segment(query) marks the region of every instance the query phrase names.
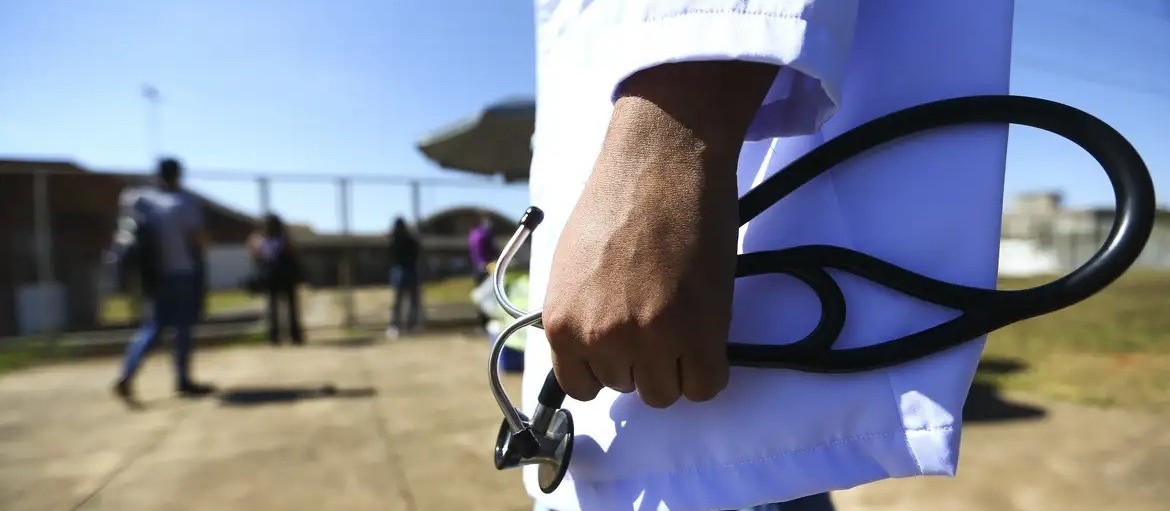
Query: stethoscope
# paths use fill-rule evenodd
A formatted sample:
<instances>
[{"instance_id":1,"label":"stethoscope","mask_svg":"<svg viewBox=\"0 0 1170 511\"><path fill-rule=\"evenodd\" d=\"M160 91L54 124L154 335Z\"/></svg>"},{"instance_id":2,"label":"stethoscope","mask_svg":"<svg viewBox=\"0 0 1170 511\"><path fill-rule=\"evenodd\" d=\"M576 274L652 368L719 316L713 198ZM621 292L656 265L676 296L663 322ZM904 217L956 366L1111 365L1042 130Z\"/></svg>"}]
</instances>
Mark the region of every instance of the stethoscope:
<instances>
[{"instance_id":1,"label":"stethoscope","mask_svg":"<svg viewBox=\"0 0 1170 511\"><path fill-rule=\"evenodd\" d=\"M820 322L808 336L790 345L728 344L728 356L733 366L788 369L818 373L845 373L872 370L919 359L982 336L1004 326L1070 306L1098 292L1122 275L1140 255L1152 230L1155 208L1153 184L1146 165L1131 144L1108 124L1076 108L1043 99L1006 95L953 98L912 107L872 120L819 146L746 193L738 202L741 226L804 184L838 164L869 149L907 135L944 126L969 123L1011 123L1034 127L1062 136L1082 147L1105 169L1114 191L1117 210L1106 242L1084 265L1055 281L1026 290L997 290L968 287L939 281L854 250L829 245L811 245L741 254L737 260L736 277L783 273L801 280L815 292L822 306ZM504 416L496 441L494 463L499 470L537 463L539 488L551 494L563 479L572 457L574 427L570 412L561 408L565 395L551 370L546 378L531 420L513 406L500 382L499 361L506 339L527 326L541 327L541 310L523 311L511 303L504 290L504 274L517 251L544 218L539 208L528 207L516 231L504 248L492 276L497 301L516 321L503 330L492 346L489 363L490 387ZM847 317L843 293L826 269L849 272L917 298L962 311L958 317L925 330L871 346L846 349L832 349Z\"/></svg>"}]
</instances>

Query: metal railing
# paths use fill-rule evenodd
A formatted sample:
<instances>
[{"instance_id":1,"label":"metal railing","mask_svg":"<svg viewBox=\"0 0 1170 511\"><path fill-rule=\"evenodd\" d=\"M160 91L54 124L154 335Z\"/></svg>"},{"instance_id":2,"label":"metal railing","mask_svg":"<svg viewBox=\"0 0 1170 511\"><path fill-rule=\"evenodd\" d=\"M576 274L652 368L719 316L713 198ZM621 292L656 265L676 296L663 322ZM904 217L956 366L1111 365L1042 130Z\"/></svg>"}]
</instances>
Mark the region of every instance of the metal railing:
<instances>
[{"instance_id":1,"label":"metal railing","mask_svg":"<svg viewBox=\"0 0 1170 511\"><path fill-rule=\"evenodd\" d=\"M270 172L195 169L184 172L184 188L205 199L204 219L213 240L208 266L210 320L257 317L265 312L261 298L245 294L238 285L252 267L243 243L264 214L277 213L287 222L304 258L307 279L301 309L309 327L342 328L385 325L389 317L391 291L388 285L388 233L393 220L401 216L418 231L423 242L422 274L434 296L424 302L431 308L471 303L462 288L469 290L471 270L467 262L466 230L485 212L506 223L498 229L504 236L528 204L527 187L490 178ZM0 337L25 334L54 335L64 331L87 331L131 326L138 318L138 300L115 293L100 263L101 252L108 246L119 210L118 197L128 187L149 185L153 177L146 171L91 171L66 164L0 161L0 198L4 207L0 220Z\"/></svg>"}]
</instances>

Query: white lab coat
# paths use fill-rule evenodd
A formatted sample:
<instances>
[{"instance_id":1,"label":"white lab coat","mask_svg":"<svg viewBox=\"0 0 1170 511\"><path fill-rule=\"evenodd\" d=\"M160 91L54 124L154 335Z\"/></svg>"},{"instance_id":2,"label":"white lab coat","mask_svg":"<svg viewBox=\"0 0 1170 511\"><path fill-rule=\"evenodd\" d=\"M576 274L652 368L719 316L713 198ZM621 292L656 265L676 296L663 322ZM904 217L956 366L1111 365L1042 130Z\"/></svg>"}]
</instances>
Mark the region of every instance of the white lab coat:
<instances>
[{"instance_id":1,"label":"white lab coat","mask_svg":"<svg viewBox=\"0 0 1170 511\"><path fill-rule=\"evenodd\" d=\"M530 186L533 202L547 213L532 246L532 304L542 304L556 241L600 150L616 83L635 71L667 61L737 59L771 62L785 66L759 112L740 156L740 194L813 147L874 117L906 107L948 97L1008 93L1013 1L859 0L686 1L682 0L537 0L537 118ZM892 477L954 474L958 457L962 406L983 346L982 338L931 357L889 369L853 375L817 375L793 371L733 368L728 389L710 403L679 402L665 411L648 408L636 397L605 390L592 402L565 401L575 418L577 439L568 477L551 497L539 492L532 467L525 469L525 486L541 503L558 510L723 510L780 501ZM995 285L1008 126L981 125L949 128L901 140L849 161L785 198L740 231L742 252L816 243L843 245L945 281L984 287ZM731 338L737 342L787 343L806 335L820 316L813 293L786 276L760 276L737 280ZM924 303L850 275L836 273L850 308L838 348L868 345L924 329L954 316L956 312ZM532 332L527 349L522 408L530 415L551 358L543 333Z\"/></svg>"}]
</instances>

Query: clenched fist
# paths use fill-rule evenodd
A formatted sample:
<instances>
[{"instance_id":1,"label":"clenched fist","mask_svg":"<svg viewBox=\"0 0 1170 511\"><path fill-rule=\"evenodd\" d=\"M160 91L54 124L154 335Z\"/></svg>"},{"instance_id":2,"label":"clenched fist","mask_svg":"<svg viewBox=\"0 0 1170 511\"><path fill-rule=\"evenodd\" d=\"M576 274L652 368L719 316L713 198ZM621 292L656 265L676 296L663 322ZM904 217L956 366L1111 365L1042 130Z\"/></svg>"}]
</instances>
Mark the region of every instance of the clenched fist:
<instances>
[{"instance_id":1,"label":"clenched fist","mask_svg":"<svg viewBox=\"0 0 1170 511\"><path fill-rule=\"evenodd\" d=\"M708 401L725 387L728 379L727 338L730 323L738 227L736 165L745 130L775 74L774 66L736 62L671 64L636 73L623 85L599 159L556 247L542 321L552 349L555 375L567 394L577 400L590 401L604 386L625 393L636 391L650 407L667 407L683 397L693 401Z\"/></svg>"}]
</instances>

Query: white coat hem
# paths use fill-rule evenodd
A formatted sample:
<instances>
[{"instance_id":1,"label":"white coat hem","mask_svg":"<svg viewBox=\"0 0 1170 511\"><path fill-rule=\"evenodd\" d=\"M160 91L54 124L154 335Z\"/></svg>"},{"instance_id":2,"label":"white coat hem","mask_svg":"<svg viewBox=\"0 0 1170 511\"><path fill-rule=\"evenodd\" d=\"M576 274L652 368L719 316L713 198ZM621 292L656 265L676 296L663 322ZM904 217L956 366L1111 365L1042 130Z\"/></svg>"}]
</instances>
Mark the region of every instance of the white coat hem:
<instances>
[{"instance_id":1,"label":"white coat hem","mask_svg":"<svg viewBox=\"0 0 1170 511\"><path fill-rule=\"evenodd\" d=\"M524 479L529 494L541 504L559 511L625 510L654 509L661 511L719 511L792 500L824 491L842 490L883 479L922 476L955 476L953 465L925 466L905 456L906 445L913 440L934 442L943 445L958 443L959 425L947 425L924 428L896 430L857 435L799 449L773 453L754 458L677 469L666 472L645 473L636 478L608 480L566 480L561 486L573 488L572 492L559 491L547 496L537 488L534 471L526 471ZM849 460L850 470L842 470L840 460ZM669 496L670 501L662 501L659 496ZM646 503L646 498L659 501Z\"/></svg>"}]
</instances>

